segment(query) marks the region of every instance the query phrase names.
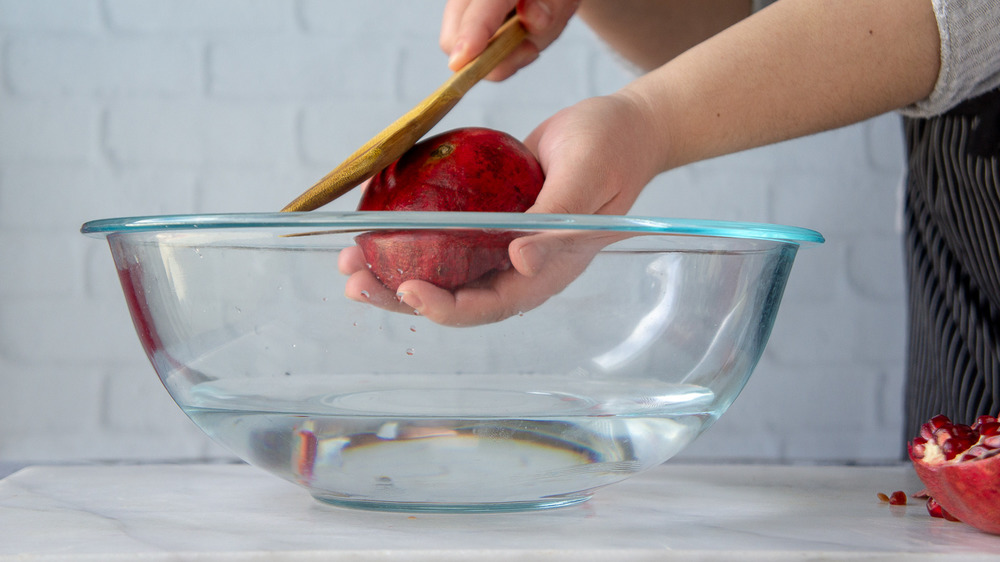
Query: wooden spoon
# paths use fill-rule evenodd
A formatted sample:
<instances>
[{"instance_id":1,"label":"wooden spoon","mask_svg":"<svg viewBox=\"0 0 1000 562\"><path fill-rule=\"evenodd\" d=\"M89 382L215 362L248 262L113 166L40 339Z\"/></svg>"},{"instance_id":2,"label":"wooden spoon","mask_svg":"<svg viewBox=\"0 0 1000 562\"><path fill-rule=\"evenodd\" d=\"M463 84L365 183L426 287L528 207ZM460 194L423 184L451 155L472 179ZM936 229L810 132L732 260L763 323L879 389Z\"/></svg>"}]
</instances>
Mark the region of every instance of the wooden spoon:
<instances>
[{"instance_id":1,"label":"wooden spoon","mask_svg":"<svg viewBox=\"0 0 1000 562\"><path fill-rule=\"evenodd\" d=\"M523 41L527 34L517 15L513 15L501 27L481 54L458 71L432 94L369 141L312 187L283 208L281 212L309 211L320 207L346 193L399 158L443 118L473 86L483 78L515 49Z\"/></svg>"}]
</instances>

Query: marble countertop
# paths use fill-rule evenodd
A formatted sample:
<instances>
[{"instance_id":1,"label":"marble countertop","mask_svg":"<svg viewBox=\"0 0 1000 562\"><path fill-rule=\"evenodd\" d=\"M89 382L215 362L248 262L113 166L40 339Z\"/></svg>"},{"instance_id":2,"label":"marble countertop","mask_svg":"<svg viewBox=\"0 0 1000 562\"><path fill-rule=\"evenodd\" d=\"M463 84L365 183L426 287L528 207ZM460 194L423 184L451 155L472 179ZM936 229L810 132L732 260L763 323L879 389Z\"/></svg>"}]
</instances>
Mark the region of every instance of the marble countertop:
<instances>
[{"instance_id":1,"label":"marble countertop","mask_svg":"<svg viewBox=\"0 0 1000 562\"><path fill-rule=\"evenodd\" d=\"M959 523L930 518L919 499L902 508L878 502L876 492L917 491L922 487L910 467L800 467L757 465L695 465L671 463L600 491L587 504L539 512L470 515L385 513L335 508L313 500L304 490L243 464L190 465L37 466L25 468L0 481L0 561L112 560L283 561L346 560L630 560L1000 560L1000 536L985 534Z\"/></svg>"}]
</instances>

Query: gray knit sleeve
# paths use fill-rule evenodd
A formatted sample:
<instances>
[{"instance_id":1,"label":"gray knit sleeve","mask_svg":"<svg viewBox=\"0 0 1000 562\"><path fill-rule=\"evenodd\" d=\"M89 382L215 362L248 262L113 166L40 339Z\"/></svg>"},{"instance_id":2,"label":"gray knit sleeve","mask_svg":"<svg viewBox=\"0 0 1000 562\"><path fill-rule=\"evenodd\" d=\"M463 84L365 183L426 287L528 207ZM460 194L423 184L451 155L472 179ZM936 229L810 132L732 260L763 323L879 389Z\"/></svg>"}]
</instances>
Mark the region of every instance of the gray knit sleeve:
<instances>
[{"instance_id":1,"label":"gray knit sleeve","mask_svg":"<svg viewBox=\"0 0 1000 562\"><path fill-rule=\"evenodd\" d=\"M752 0L752 11L755 12L778 0Z\"/></svg>"},{"instance_id":2,"label":"gray knit sleeve","mask_svg":"<svg viewBox=\"0 0 1000 562\"><path fill-rule=\"evenodd\" d=\"M925 117L945 112L961 102L1000 87L1000 2L993 0L932 0L940 35L940 51L941 67L934 90L928 98L900 110L905 115L916 117Z\"/></svg>"}]
</instances>

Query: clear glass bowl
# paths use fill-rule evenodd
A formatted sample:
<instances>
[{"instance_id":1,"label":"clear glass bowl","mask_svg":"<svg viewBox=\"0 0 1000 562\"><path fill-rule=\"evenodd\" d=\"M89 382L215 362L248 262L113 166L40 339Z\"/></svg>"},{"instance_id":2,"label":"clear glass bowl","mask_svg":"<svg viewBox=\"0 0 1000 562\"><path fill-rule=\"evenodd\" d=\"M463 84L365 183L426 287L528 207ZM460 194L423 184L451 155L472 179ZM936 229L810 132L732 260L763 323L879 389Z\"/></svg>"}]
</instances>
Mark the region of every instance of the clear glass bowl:
<instances>
[{"instance_id":1,"label":"clear glass bowl","mask_svg":"<svg viewBox=\"0 0 1000 562\"><path fill-rule=\"evenodd\" d=\"M797 249L824 241L817 232L785 226L632 217L466 213L331 213L327 212L144 217L92 221L82 227L84 234L107 238L140 342L171 397L202 430L248 462L306 488L316 499L342 506L405 511L495 511L557 507L585 501L595 490L659 465L684 448L724 412L747 382L766 344ZM375 231L466 234L470 231L511 236L512 256L529 247L534 268L497 271L458 290L457 306L447 315L414 313L357 263L356 236Z\"/></svg>"}]
</instances>

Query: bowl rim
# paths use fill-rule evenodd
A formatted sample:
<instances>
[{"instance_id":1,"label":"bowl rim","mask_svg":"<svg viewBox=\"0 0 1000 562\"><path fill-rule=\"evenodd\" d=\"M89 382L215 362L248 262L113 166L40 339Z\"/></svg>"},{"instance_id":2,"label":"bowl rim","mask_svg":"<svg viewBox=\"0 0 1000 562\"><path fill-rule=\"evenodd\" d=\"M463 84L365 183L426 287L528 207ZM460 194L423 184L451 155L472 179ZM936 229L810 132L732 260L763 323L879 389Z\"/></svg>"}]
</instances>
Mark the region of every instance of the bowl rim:
<instances>
[{"instance_id":1,"label":"bowl rim","mask_svg":"<svg viewBox=\"0 0 1000 562\"><path fill-rule=\"evenodd\" d=\"M89 221L81 226L80 233L99 238L113 234L196 229L201 231L216 229L311 228L357 230L406 228L413 229L471 228L533 230L621 231L642 234L675 234L778 241L805 246L821 244L826 241L819 232L807 228L766 223L639 216L469 212L374 211L330 212L301 212L147 215L104 219Z\"/></svg>"}]
</instances>

